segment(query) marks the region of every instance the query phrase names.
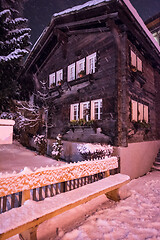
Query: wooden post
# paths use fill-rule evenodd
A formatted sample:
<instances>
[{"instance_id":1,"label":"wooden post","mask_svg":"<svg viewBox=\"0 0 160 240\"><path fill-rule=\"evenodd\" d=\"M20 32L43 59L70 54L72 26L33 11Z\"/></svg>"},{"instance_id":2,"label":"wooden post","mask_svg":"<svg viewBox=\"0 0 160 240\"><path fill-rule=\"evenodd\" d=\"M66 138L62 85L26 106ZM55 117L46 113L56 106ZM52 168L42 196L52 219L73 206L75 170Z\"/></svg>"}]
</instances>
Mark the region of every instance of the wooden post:
<instances>
[{"instance_id":1,"label":"wooden post","mask_svg":"<svg viewBox=\"0 0 160 240\"><path fill-rule=\"evenodd\" d=\"M14 208L15 204L15 193L11 194L11 208Z\"/></svg>"},{"instance_id":2,"label":"wooden post","mask_svg":"<svg viewBox=\"0 0 160 240\"><path fill-rule=\"evenodd\" d=\"M53 197L54 196L53 189L53 184L51 184L50 192L50 196Z\"/></svg>"},{"instance_id":3,"label":"wooden post","mask_svg":"<svg viewBox=\"0 0 160 240\"><path fill-rule=\"evenodd\" d=\"M33 199L35 202L36 198L36 188L34 188L33 191Z\"/></svg>"},{"instance_id":4,"label":"wooden post","mask_svg":"<svg viewBox=\"0 0 160 240\"><path fill-rule=\"evenodd\" d=\"M109 192L105 194L107 198L108 198L117 202L118 201L120 200L119 189L115 189L115 190Z\"/></svg>"},{"instance_id":5,"label":"wooden post","mask_svg":"<svg viewBox=\"0 0 160 240\"><path fill-rule=\"evenodd\" d=\"M25 231L20 234L19 233L19 238L22 240L37 240L37 230L38 226L36 226L34 227L29 229Z\"/></svg>"},{"instance_id":6,"label":"wooden post","mask_svg":"<svg viewBox=\"0 0 160 240\"><path fill-rule=\"evenodd\" d=\"M48 196L48 186L45 186L45 198L49 197Z\"/></svg>"},{"instance_id":7,"label":"wooden post","mask_svg":"<svg viewBox=\"0 0 160 240\"><path fill-rule=\"evenodd\" d=\"M57 184L56 182L56 194L60 193L59 192L58 182Z\"/></svg>"},{"instance_id":8,"label":"wooden post","mask_svg":"<svg viewBox=\"0 0 160 240\"><path fill-rule=\"evenodd\" d=\"M2 212L5 212L6 211L7 201L7 196L3 196L3 205Z\"/></svg>"},{"instance_id":9,"label":"wooden post","mask_svg":"<svg viewBox=\"0 0 160 240\"><path fill-rule=\"evenodd\" d=\"M30 198L30 190L24 190L22 193L22 203L21 204L23 205L25 201L29 200Z\"/></svg>"},{"instance_id":10,"label":"wooden post","mask_svg":"<svg viewBox=\"0 0 160 240\"><path fill-rule=\"evenodd\" d=\"M40 201L43 200L42 189L42 187L39 187L39 199Z\"/></svg>"},{"instance_id":11,"label":"wooden post","mask_svg":"<svg viewBox=\"0 0 160 240\"><path fill-rule=\"evenodd\" d=\"M110 176L110 171L108 170L106 171L105 172L105 178L109 176Z\"/></svg>"}]
</instances>

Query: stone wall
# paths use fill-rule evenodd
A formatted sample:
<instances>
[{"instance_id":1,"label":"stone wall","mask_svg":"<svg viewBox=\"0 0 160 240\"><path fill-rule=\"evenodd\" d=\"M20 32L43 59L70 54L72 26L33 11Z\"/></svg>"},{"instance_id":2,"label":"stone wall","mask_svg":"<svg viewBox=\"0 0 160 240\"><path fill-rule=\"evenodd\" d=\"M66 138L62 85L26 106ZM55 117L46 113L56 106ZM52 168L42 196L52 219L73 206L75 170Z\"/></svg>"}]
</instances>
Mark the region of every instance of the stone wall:
<instances>
[{"instance_id":1,"label":"stone wall","mask_svg":"<svg viewBox=\"0 0 160 240\"><path fill-rule=\"evenodd\" d=\"M130 143L129 142L128 147L116 147L114 153L116 155L120 156L120 171L121 173L129 175L132 179L137 178L144 175L145 174L149 171L150 171L156 156L160 148L160 140L157 141L151 141L134 143Z\"/></svg>"}]
</instances>

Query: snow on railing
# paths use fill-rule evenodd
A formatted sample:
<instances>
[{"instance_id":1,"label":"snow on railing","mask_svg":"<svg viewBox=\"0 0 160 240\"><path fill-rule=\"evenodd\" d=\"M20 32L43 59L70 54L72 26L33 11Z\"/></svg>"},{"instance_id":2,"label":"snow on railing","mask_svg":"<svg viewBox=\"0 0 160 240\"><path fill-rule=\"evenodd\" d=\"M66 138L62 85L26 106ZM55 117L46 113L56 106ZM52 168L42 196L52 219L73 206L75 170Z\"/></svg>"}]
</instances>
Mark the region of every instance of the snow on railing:
<instances>
[{"instance_id":1,"label":"snow on railing","mask_svg":"<svg viewBox=\"0 0 160 240\"><path fill-rule=\"evenodd\" d=\"M71 190L87 184L93 182L97 181L105 177L107 172L118 168L118 161L117 157L113 157L109 158L107 158L100 160L85 161L76 163L67 164L60 167L52 167L42 168L38 169L34 172L27 168L23 171L18 174L14 173L10 175L5 174L1 175L0 180L0 212L4 212L12 208L20 206L28 199L32 199L36 201L40 201L47 197L51 197L58 194L62 192L70 191Z\"/></svg>"},{"instance_id":2,"label":"snow on railing","mask_svg":"<svg viewBox=\"0 0 160 240\"><path fill-rule=\"evenodd\" d=\"M45 170L24 174L23 173L19 174L9 177L1 177L0 180L0 197L14 193L16 193L22 191L36 188L45 186L51 184L62 182L87 176L101 172L104 172L118 167L118 162L117 157L106 158L108 159L89 161L85 161L77 163L67 164L65 166L59 167L49 170Z\"/></svg>"}]
</instances>

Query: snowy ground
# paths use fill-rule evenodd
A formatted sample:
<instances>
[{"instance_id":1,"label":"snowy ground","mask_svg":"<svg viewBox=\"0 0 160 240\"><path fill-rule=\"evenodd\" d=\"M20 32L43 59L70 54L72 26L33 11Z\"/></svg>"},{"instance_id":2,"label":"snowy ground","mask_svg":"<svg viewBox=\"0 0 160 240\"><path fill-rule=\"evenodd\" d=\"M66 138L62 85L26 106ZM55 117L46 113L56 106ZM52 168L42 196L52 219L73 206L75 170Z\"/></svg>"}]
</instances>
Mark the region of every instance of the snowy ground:
<instances>
[{"instance_id":1,"label":"snowy ground","mask_svg":"<svg viewBox=\"0 0 160 240\"><path fill-rule=\"evenodd\" d=\"M160 240L160 172L156 172L147 173L147 175L131 181L130 183L121 190L121 197L124 199L117 203L110 200L106 199L105 195L99 197L87 203L77 207L71 210L45 222L38 227L38 239L43 240L82 240L97 240L101 239L108 240L149 240ZM18 237L17 236L10 238L13 240L18 239Z\"/></svg>"},{"instance_id":2,"label":"snowy ground","mask_svg":"<svg viewBox=\"0 0 160 240\"><path fill-rule=\"evenodd\" d=\"M86 220L81 222L75 229L64 234L60 232L61 236L55 239L69 240L76 239L76 240L103 239L107 240L108 239L118 240L125 239L131 240L132 239L142 240L147 239L160 239L160 172L152 172L143 177L131 181L128 186L129 192L127 193L125 188L121 193L123 197L127 196L130 191L131 195L126 199L122 200L118 203L114 203L110 201L104 202L95 213L89 216Z\"/></svg>"}]
</instances>

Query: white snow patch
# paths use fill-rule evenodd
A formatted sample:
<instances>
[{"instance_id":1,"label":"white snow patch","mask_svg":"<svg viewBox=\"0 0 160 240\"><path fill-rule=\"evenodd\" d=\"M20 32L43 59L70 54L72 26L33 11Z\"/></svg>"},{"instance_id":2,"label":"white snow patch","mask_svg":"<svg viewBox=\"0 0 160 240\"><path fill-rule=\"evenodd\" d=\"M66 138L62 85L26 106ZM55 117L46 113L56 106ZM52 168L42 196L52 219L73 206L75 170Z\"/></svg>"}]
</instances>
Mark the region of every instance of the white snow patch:
<instances>
[{"instance_id":1,"label":"white snow patch","mask_svg":"<svg viewBox=\"0 0 160 240\"><path fill-rule=\"evenodd\" d=\"M81 9L96 5L97 5L104 2L108 2L111 0L91 0L93 1L89 1L81 5L74 6L74 7L67 9L58 13L55 13L53 16L55 17L61 15L62 15L73 12L81 10Z\"/></svg>"}]
</instances>

